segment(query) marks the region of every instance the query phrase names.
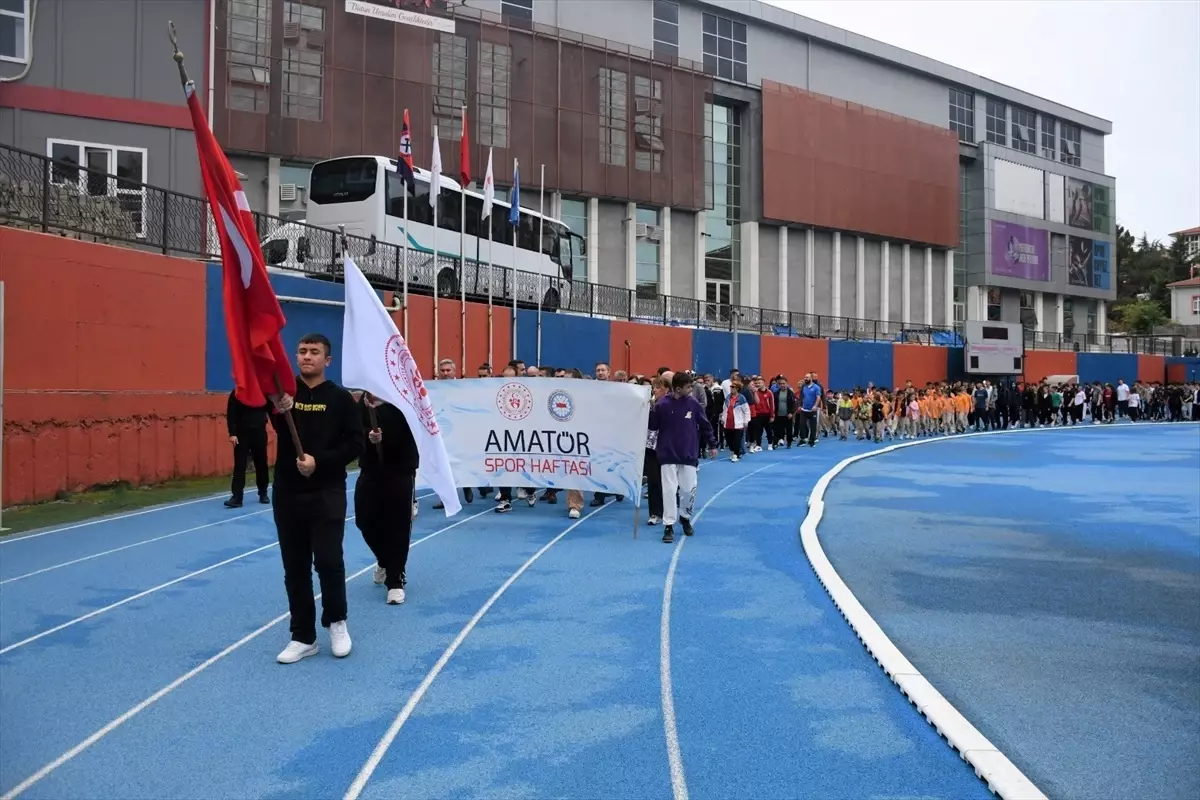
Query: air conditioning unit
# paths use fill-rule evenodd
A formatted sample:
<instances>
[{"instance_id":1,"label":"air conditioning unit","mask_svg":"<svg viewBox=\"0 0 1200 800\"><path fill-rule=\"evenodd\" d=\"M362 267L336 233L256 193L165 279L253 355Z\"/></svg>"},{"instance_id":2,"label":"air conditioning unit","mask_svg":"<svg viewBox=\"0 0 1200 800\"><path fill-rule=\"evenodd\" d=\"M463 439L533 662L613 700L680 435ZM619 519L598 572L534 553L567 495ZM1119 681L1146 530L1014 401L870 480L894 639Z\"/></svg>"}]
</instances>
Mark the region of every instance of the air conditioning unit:
<instances>
[{"instance_id":1,"label":"air conditioning unit","mask_svg":"<svg viewBox=\"0 0 1200 800\"><path fill-rule=\"evenodd\" d=\"M284 183L279 185L279 199L284 202L293 202L297 199L298 193L298 188L296 184L292 183Z\"/></svg>"},{"instance_id":2,"label":"air conditioning unit","mask_svg":"<svg viewBox=\"0 0 1200 800\"><path fill-rule=\"evenodd\" d=\"M662 235L662 227L655 225L647 225L647 230L646 237L648 240L657 242L661 241Z\"/></svg>"},{"instance_id":3,"label":"air conditioning unit","mask_svg":"<svg viewBox=\"0 0 1200 800\"><path fill-rule=\"evenodd\" d=\"M636 222L635 233L636 238L642 238L640 239L648 238L648 233L651 226L645 223L639 223L641 222L637 223Z\"/></svg>"},{"instance_id":4,"label":"air conditioning unit","mask_svg":"<svg viewBox=\"0 0 1200 800\"><path fill-rule=\"evenodd\" d=\"M285 22L283 26L283 36L285 40L293 40L298 39L300 35L301 27L299 22Z\"/></svg>"}]
</instances>

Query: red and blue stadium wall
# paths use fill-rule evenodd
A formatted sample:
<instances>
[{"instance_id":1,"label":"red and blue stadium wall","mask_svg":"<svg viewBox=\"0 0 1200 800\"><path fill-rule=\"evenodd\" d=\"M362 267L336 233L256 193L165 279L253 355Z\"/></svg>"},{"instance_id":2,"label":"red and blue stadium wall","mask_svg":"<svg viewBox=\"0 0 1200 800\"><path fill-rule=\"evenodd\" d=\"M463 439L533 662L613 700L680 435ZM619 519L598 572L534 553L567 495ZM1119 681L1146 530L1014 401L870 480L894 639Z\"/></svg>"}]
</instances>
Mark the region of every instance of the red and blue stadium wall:
<instances>
[{"instance_id":1,"label":"red and blue stadium wall","mask_svg":"<svg viewBox=\"0 0 1200 800\"><path fill-rule=\"evenodd\" d=\"M50 499L61 493L120 482L140 484L227 472L232 460L224 424L225 397L232 384L222 312L219 266L0 226L0 276L6 291L3 502L7 505ZM599 360L633 373L652 374L660 367L685 368L724 377L735 364L733 333L603 320L560 314L542 314L541 357L537 358L538 320L535 310L516 313L516 355L524 361L591 371ZM962 349L917 345L742 335L737 336L737 367L746 373L785 374L794 380L806 372L817 372L828 387L896 386L910 379L917 385L962 377ZM1079 374L1083 380L1196 380L1200 359L1029 350L1025 378L1035 381L1052 374ZM431 298L412 296L409 309L410 344L424 373L431 374L438 356L463 362L462 318L457 300L440 301L438 354L433 347L434 317ZM304 333L323 332L334 344L333 380L340 380L342 307L284 301L286 347L293 348ZM467 303L464 374L471 375L488 357L489 319L487 305ZM293 276L271 276L278 295L330 301L343 301L342 286ZM491 318L496 371L512 357L513 316L510 308L495 306Z\"/></svg>"}]
</instances>

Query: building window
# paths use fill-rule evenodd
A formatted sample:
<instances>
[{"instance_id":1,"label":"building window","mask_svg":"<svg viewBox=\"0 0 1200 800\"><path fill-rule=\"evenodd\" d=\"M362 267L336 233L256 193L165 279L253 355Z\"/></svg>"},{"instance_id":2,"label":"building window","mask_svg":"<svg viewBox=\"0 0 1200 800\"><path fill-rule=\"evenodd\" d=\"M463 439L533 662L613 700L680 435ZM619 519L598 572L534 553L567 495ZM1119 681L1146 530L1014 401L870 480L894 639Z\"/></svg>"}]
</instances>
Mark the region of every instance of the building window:
<instances>
[{"instance_id":1,"label":"building window","mask_svg":"<svg viewBox=\"0 0 1200 800\"><path fill-rule=\"evenodd\" d=\"M478 137L480 145L504 148L508 148L508 110L511 54L509 46L480 41L478 68Z\"/></svg>"},{"instance_id":2,"label":"building window","mask_svg":"<svg viewBox=\"0 0 1200 800\"><path fill-rule=\"evenodd\" d=\"M47 154L52 159L51 182L59 186L76 189L82 195L94 198L114 198L122 211L129 215L134 233L139 238L145 236L145 217L147 166L147 153L146 149L64 140L50 139L47 143Z\"/></svg>"},{"instance_id":3,"label":"building window","mask_svg":"<svg viewBox=\"0 0 1200 800\"><path fill-rule=\"evenodd\" d=\"M1193 315L1200 315L1200 295L1191 297L1191 307Z\"/></svg>"},{"instance_id":4,"label":"building window","mask_svg":"<svg viewBox=\"0 0 1200 800\"><path fill-rule=\"evenodd\" d=\"M968 164L960 162L959 171L960 206L960 217L959 221L960 237L958 252L964 256L967 252L968 223L969 217L968 209L969 195L969 185ZM962 267L965 274L965 262Z\"/></svg>"},{"instance_id":5,"label":"building window","mask_svg":"<svg viewBox=\"0 0 1200 800\"><path fill-rule=\"evenodd\" d=\"M291 2L285 2L283 66L283 116L320 122L322 118L323 86L324 22L325 10L320 7Z\"/></svg>"},{"instance_id":6,"label":"building window","mask_svg":"<svg viewBox=\"0 0 1200 800\"><path fill-rule=\"evenodd\" d=\"M1023 291L1019 293L1020 313L1020 322L1023 327L1028 328L1036 328L1038 323L1038 310L1035 306L1035 293L1027 291Z\"/></svg>"},{"instance_id":7,"label":"building window","mask_svg":"<svg viewBox=\"0 0 1200 800\"><path fill-rule=\"evenodd\" d=\"M1029 153L1037 153L1036 114L1030 110L1014 106L1012 110L1012 123L1011 127L1013 148L1019 151Z\"/></svg>"},{"instance_id":8,"label":"building window","mask_svg":"<svg viewBox=\"0 0 1200 800\"><path fill-rule=\"evenodd\" d=\"M1079 126L1062 121L1059 122L1060 133L1060 162L1077 167L1081 166L1081 130Z\"/></svg>"},{"instance_id":9,"label":"building window","mask_svg":"<svg viewBox=\"0 0 1200 800\"><path fill-rule=\"evenodd\" d=\"M628 107L628 79L626 73L601 67L599 72L600 136L600 155L602 163L612 166L625 166L627 157Z\"/></svg>"},{"instance_id":10,"label":"building window","mask_svg":"<svg viewBox=\"0 0 1200 800\"><path fill-rule=\"evenodd\" d=\"M718 287L719 303L736 303L740 271L741 129L739 112L734 108L716 104L705 104L706 135L705 180L708 211L704 211L704 226L702 238L705 244L705 283L714 282Z\"/></svg>"},{"instance_id":11,"label":"building window","mask_svg":"<svg viewBox=\"0 0 1200 800\"><path fill-rule=\"evenodd\" d=\"M653 7L653 37L655 54L672 58L677 58L678 54L679 36L678 28L679 8L677 3L666 0L654 0Z\"/></svg>"},{"instance_id":12,"label":"building window","mask_svg":"<svg viewBox=\"0 0 1200 800\"><path fill-rule=\"evenodd\" d=\"M967 290L965 286L954 286L953 303L954 323L960 323L966 321L966 298Z\"/></svg>"},{"instance_id":13,"label":"building window","mask_svg":"<svg viewBox=\"0 0 1200 800\"><path fill-rule=\"evenodd\" d=\"M586 242L589 236L587 213L587 200L563 198L560 204L560 219L573 232L582 236ZM587 269L586 256L577 252L572 252L572 279L577 282L587 282Z\"/></svg>"},{"instance_id":14,"label":"building window","mask_svg":"<svg viewBox=\"0 0 1200 800\"><path fill-rule=\"evenodd\" d=\"M462 107L466 105L467 73L467 38L451 34L440 33L433 47L433 123L439 127L439 136L445 140L461 140L461 119Z\"/></svg>"},{"instance_id":15,"label":"building window","mask_svg":"<svg viewBox=\"0 0 1200 800\"><path fill-rule=\"evenodd\" d=\"M230 4L227 43L228 88L226 100L228 109L266 114L269 107L270 61L270 0L233 0Z\"/></svg>"},{"instance_id":16,"label":"building window","mask_svg":"<svg viewBox=\"0 0 1200 800\"><path fill-rule=\"evenodd\" d=\"M951 87L949 91L949 128L957 132L961 142L975 144L974 121L974 96L971 92Z\"/></svg>"},{"instance_id":17,"label":"building window","mask_svg":"<svg viewBox=\"0 0 1200 800\"><path fill-rule=\"evenodd\" d=\"M1087 325L1086 332L1089 334L1096 334L1098 331L1097 327L1098 307L1098 302L1094 299L1088 301L1087 312Z\"/></svg>"},{"instance_id":18,"label":"building window","mask_svg":"<svg viewBox=\"0 0 1200 800\"><path fill-rule=\"evenodd\" d=\"M747 59L746 24L705 12L703 16L703 57L705 70L722 78L743 83L747 82Z\"/></svg>"},{"instance_id":19,"label":"building window","mask_svg":"<svg viewBox=\"0 0 1200 800\"><path fill-rule=\"evenodd\" d=\"M660 172L662 167L663 144L661 107L662 101L662 81L635 75L634 87L635 117L634 121L635 141L635 168L642 171Z\"/></svg>"},{"instance_id":20,"label":"building window","mask_svg":"<svg viewBox=\"0 0 1200 800\"><path fill-rule=\"evenodd\" d=\"M636 211L636 295L638 299L655 300L660 293L661 230L659 226L659 213L657 209L638 207Z\"/></svg>"},{"instance_id":21,"label":"building window","mask_svg":"<svg viewBox=\"0 0 1200 800\"><path fill-rule=\"evenodd\" d=\"M986 141L993 143L1007 146L1006 128L1007 106L1002 102L988 99L986 103Z\"/></svg>"},{"instance_id":22,"label":"building window","mask_svg":"<svg viewBox=\"0 0 1200 800\"><path fill-rule=\"evenodd\" d=\"M1002 314L1002 291L998 288L988 288L986 295L986 313L987 321L1000 321Z\"/></svg>"},{"instance_id":23,"label":"building window","mask_svg":"<svg viewBox=\"0 0 1200 800\"><path fill-rule=\"evenodd\" d=\"M0 0L0 61L26 63L27 59L29 29L28 25L29 11L29 0Z\"/></svg>"},{"instance_id":24,"label":"building window","mask_svg":"<svg viewBox=\"0 0 1200 800\"><path fill-rule=\"evenodd\" d=\"M502 0L501 8L502 16L508 19L520 20L525 21L532 22L533 16L533 0Z\"/></svg>"},{"instance_id":25,"label":"building window","mask_svg":"<svg viewBox=\"0 0 1200 800\"><path fill-rule=\"evenodd\" d=\"M1056 161L1056 119L1047 115L1043 115L1041 119L1042 124L1041 139L1041 157Z\"/></svg>"}]
</instances>

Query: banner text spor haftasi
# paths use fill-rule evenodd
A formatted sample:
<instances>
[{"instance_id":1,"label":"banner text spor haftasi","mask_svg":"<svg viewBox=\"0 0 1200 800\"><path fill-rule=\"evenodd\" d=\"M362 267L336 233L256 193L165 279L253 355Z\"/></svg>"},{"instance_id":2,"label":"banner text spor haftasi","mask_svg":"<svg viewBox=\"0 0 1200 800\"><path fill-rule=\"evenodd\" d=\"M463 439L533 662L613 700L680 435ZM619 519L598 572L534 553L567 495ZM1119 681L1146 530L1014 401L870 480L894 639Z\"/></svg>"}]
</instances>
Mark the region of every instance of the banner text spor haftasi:
<instances>
[{"instance_id":1,"label":"banner text spor haftasi","mask_svg":"<svg viewBox=\"0 0 1200 800\"><path fill-rule=\"evenodd\" d=\"M638 497L640 492L650 399L646 386L575 379L529 378L494 378L437 381L427 384L437 414L455 481L459 486L540 487L594 491Z\"/></svg>"}]
</instances>

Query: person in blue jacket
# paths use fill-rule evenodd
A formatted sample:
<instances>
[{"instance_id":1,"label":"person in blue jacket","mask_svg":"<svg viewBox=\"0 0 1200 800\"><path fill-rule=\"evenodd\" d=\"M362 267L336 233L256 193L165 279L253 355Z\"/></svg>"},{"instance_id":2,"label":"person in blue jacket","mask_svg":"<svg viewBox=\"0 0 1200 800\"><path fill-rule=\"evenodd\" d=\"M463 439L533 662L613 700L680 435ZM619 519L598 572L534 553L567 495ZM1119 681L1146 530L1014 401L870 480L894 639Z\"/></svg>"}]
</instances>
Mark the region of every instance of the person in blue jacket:
<instances>
[{"instance_id":1,"label":"person in blue jacket","mask_svg":"<svg viewBox=\"0 0 1200 800\"><path fill-rule=\"evenodd\" d=\"M695 504L701 439L709 447L711 457L716 457L716 443L706 410L691 394L692 379L687 373L679 372L671 378L671 392L658 400L652 408L649 421L649 430L657 432L655 451L660 465L662 480L664 534L661 540L666 544L674 541L674 524L678 519L685 535L691 536L694 532L691 520ZM682 495L682 510L676 492Z\"/></svg>"}]
</instances>

